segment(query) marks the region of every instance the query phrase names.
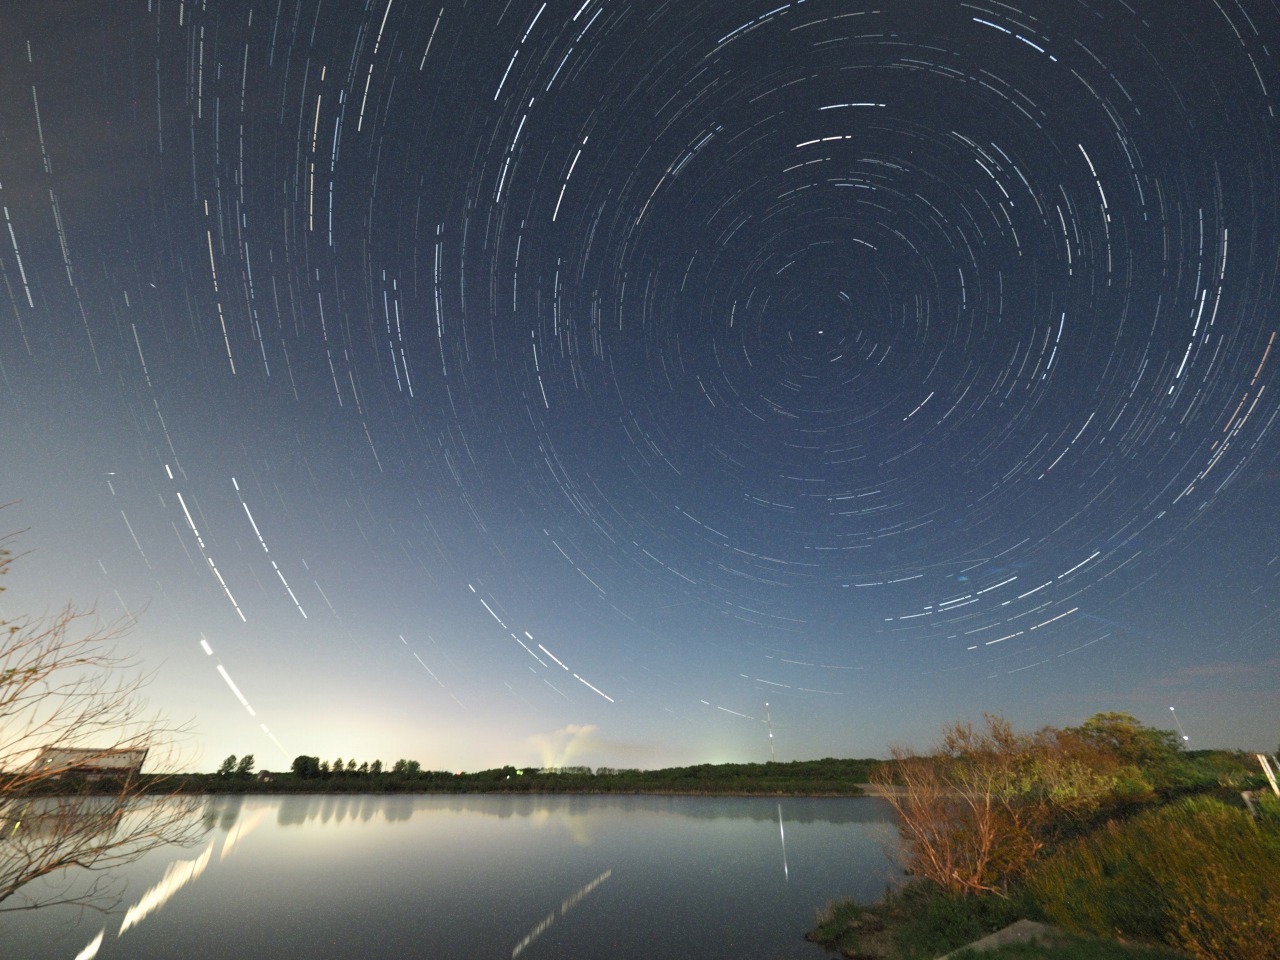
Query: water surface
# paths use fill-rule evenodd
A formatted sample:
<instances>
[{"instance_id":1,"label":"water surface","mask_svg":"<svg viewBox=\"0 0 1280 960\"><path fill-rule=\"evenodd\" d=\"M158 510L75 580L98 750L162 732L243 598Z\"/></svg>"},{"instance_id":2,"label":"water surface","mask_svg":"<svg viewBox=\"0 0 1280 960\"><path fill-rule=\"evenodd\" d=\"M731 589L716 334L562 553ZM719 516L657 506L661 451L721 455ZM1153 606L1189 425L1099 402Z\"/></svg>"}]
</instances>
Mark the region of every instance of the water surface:
<instances>
[{"instance_id":1,"label":"water surface","mask_svg":"<svg viewBox=\"0 0 1280 960\"><path fill-rule=\"evenodd\" d=\"M823 950L802 941L816 907L839 895L874 901L896 875L884 852L893 837L891 809L880 799L787 799L702 797L318 796L211 797L203 813L203 838L194 848L158 850L119 872L121 902L107 914L61 907L0 916L0 955L35 959L88 957L100 932L99 958L169 959L176 956L265 960L416 958L681 958L824 958Z\"/></svg>"}]
</instances>

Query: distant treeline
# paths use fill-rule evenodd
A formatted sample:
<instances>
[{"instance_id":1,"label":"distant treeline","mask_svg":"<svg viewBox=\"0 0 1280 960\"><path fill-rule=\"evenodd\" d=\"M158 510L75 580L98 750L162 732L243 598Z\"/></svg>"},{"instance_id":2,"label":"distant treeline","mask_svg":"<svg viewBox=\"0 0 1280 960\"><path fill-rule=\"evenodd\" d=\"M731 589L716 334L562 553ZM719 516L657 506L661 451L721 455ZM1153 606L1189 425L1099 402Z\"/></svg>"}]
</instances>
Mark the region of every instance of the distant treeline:
<instances>
[{"instance_id":1,"label":"distant treeline","mask_svg":"<svg viewBox=\"0 0 1280 960\"><path fill-rule=\"evenodd\" d=\"M322 761L316 756L298 756L289 771L249 773L251 765L231 758L214 774L185 774L176 778L178 788L184 792L251 793L496 793L687 794L856 796L881 761L874 759L834 759L786 762L706 764L650 770L576 766L548 768L506 766L477 772L425 771L417 761L399 760L387 768L379 761L357 763L353 760ZM174 778L167 785L174 788Z\"/></svg>"}]
</instances>

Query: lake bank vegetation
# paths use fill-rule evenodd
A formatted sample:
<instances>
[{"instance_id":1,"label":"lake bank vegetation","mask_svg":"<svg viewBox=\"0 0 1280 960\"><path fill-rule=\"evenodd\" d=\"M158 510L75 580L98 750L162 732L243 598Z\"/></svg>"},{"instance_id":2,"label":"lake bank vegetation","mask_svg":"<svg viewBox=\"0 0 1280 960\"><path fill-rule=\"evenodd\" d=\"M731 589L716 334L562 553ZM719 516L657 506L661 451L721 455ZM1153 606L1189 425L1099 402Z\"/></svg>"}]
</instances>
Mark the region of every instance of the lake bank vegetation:
<instances>
[{"instance_id":1,"label":"lake bank vegetation","mask_svg":"<svg viewBox=\"0 0 1280 960\"><path fill-rule=\"evenodd\" d=\"M858 796L881 760L826 758L812 761L706 764L650 770L576 766L545 768L508 766L475 772L425 771L417 761L398 759L393 765L339 758L329 761L313 756L297 756L288 772L253 772L253 755L239 758L229 757L214 774L182 774L176 778L179 789L194 793L383 793L618 794L725 795L758 796Z\"/></svg>"},{"instance_id":2,"label":"lake bank vegetation","mask_svg":"<svg viewBox=\"0 0 1280 960\"><path fill-rule=\"evenodd\" d=\"M1175 733L1148 728L1124 713L1093 716L1079 727L1020 733L999 717L988 716L983 725L952 724L929 754L895 748L892 760L871 773L872 782L898 787L888 798L899 814L898 857L911 880L871 907L838 900L821 909L809 938L849 957L931 960L1020 919L1044 920L1077 937L1103 937L1133 945L1133 956L1153 956L1143 948L1157 946L1206 960L1241 960L1280 956L1280 808L1273 800L1260 802L1256 817L1246 809L1239 792L1266 783L1254 757L1234 751L1185 751Z\"/></svg>"}]
</instances>

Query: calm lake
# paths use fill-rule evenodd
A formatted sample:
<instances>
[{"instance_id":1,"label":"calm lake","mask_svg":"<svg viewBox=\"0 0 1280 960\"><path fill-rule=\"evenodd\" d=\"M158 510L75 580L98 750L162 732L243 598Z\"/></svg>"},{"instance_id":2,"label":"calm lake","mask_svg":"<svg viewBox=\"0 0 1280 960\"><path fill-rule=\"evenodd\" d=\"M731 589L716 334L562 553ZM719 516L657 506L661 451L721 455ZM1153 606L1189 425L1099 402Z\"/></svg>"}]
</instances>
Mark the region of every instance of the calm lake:
<instances>
[{"instance_id":1,"label":"calm lake","mask_svg":"<svg viewBox=\"0 0 1280 960\"><path fill-rule=\"evenodd\" d=\"M204 808L204 837L195 847L154 851L117 874L124 888L118 906L108 914L59 906L0 916L0 956L25 960L109 958L284 958L395 958L648 958L803 958L823 960L823 950L802 940L818 906L839 895L874 901L897 875L885 852L894 841L892 810L880 799L550 796L302 796L212 797Z\"/></svg>"}]
</instances>

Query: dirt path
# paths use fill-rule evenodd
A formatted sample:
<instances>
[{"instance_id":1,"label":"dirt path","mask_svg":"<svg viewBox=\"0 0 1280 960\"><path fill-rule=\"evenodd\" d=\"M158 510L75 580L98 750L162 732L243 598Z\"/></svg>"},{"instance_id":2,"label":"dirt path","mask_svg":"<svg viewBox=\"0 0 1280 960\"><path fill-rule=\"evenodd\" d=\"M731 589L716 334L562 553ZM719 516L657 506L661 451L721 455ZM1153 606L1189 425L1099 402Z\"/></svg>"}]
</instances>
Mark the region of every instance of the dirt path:
<instances>
[{"instance_id":1,"label":"dirt path","mask_svg":"<svg viewBox=\"0 0 1280 960\"><path fill-rule=\"evenodd\" d=\"M938 959L945 960L964 950L972 950L980 952L989 951L1010 943L1046 942L1052 943L1062 938L1061 931L1054 927L1034 921L1023 919Z\"/></svg>"}]
</instances>

